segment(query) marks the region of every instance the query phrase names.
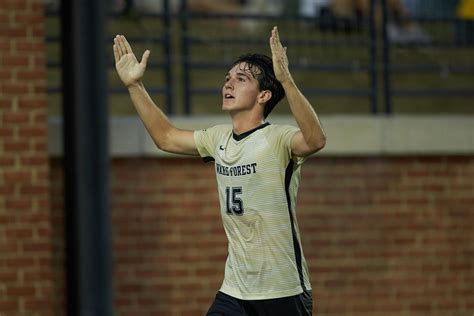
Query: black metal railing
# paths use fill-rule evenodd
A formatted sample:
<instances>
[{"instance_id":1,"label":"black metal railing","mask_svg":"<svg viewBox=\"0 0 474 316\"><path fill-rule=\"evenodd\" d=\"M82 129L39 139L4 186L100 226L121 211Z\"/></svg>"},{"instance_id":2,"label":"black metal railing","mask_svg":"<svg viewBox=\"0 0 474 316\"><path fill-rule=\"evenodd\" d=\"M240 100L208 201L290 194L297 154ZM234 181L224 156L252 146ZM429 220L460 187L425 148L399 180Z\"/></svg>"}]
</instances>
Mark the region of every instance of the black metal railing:
<instances>
[{"instance_id":1,"label":"black metal railing","mask_svg":"<svg viewBox=\"0 0 474 316\"><path fill-rule=\"evenodd\" d=\"M225 71L234 59L245 52L270 52L268 43L269 31L274 24L279 25L283 44L288 47L291 69L301 89L309 98L331 100L336 104L341 100L346 106L327 109L326 112L374 113L411 112L418 106L426 112L443 112L453 100L462 100L461 111L472 113L472 103L474 95L474 63L471 58L474 54L473 21L465 21L455 15L455 11L438 13L433 6L431 13L415 13L409 16L398 16L390 11L386 0L370 0L367 13L343 19L333 16L328 20L328 14L310 17L286 12L278 14L258 14L199 12L188 7L189 1L181 0L179 11L172 11L166 0L158 13L111 14L110 19L115 25L106 41L110 42L115 32L127 33L129 41L136 47L143 48L153 44L159 56L151 59L147 68L159 79L147 80L147 87L151 94L164 96L166 113L191 115L208 111L198 109L197 104L213 103L220 94ZM393 26L398 25L413 24L418 32L418 36L394 34ZM48 50L48 70L58 73L61 67L61 59ZM126 95L126 90L113 79L109 91L111 95ZM48 93L52 95L61 93L60 80L49 80ZM46 41L49 47L60 43L60 34L49 32ZM438 107L428 107L437 102L447 102ZM48 18L53 19L57 13L47 13ZM139 26L137 30L131 31L130 25ZM112 54L108 69L113 69ZM139 28L146 28L147 32L140 32ZM382 14L378 20L380 10Z\"/></svg>"},{"instance_id":2,"label":"black metal railing","mask_svg":"<svg viewBox=\"0 0 474 316\"><path fill-rule=\"evenodd\" d=\"M467 105L472 104L474 95L474 64L471 57L474 52L474 42L472 34L462 34L459 29L466 23L474 23L473 21L464 21L456 15L456 1L424 1L424 12L415 12L410 16L405 17L395 16L389 12L387 0L382 0L383 16L383 49L384 97L385 112L390 113L394 111L395 101L402 99L410 99L412 107L423 100L435 102L439 99L446 103L445 110L449 106L451 97L462 98ZM411 31L402 38L391 38L389 27L395 24L403 25Z\"/></svg>"},{"instance_id":3,"label":"black metal railing","mask_svg":"<svg viewBox=\"0 0 474 316\"><path fill-rule=\"evenodd\" d=\"M159 47L161 51L160 62L156 62L154 58L148 63L147 68L150 71L159 71L162 78L161 83L152 85L148 87L149 93L156 95L163 95L165 98L166 112L170 114L174 112L173 87L173 54L171 46L171 13L168 0L162 2L162 12L153 14L140 13L140 24L147 24L143 20L154 21L158 21L160 28L159 32L152 30L147 30L145 35L138 30L134 30L131 36L127 36L128 40L135 45L142 46L154 45ZM58 10L52 10L45 13L46 19L56 25L46 27L47 33L45 40L47 45L51 49L47 51L47 67L51 77L48 84L47 91L48 95L57 95L62 93L61 74L62 62L68 56L61 56L60 52L61 38L61 28L59 24L59 14ZM109 21L121 21L122 24L133 24L137 29L137 18L136 13L124 14L114 12L109 14ZM109 86L108 93L111 95L126 95L127 92L122 85L112 82ZM120 27L110 31L104 40L110 48L114 35L119 33L123 34L124 30ZM113 56L109 50L108 71L115 68Z\"/></svg>"}]
</instances>

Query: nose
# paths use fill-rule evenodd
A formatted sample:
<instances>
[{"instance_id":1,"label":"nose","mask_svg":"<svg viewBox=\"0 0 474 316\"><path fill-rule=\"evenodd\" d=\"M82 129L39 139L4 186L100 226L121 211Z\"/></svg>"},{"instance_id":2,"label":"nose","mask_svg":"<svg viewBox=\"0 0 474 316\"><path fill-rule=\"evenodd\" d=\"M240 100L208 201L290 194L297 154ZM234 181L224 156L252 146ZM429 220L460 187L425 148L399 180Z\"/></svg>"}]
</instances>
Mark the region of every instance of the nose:
<instances>
[{"instance_id":1,"label":"nose","mask_svg":"<svg viewBox=\"0 0 474 316\"><path fill-rule=\"evenodd\" d=\"M230 79L226 81L224 85L224 88L227 89L233 89L233 87L232 82L231 84L232 79Z\"/></svg>"}]
</instances>

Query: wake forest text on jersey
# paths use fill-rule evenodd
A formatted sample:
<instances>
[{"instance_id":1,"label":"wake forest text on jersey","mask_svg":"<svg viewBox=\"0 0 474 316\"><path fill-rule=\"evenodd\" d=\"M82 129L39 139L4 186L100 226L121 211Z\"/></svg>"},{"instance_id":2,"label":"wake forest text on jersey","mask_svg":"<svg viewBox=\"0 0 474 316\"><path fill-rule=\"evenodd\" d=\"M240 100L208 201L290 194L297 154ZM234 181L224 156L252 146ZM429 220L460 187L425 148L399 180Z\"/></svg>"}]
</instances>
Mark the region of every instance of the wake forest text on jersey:
<instances>
[{"instance_id":1,"label":"wake forest text on jersey","mask_svg":"<svg viewBox=\"0 0 474 316\"><path fill-rule=\"evenodd\" d=\"M235 166L224 166L218 163L216 163L216 172L219 174L227 176L241 176L256 173L257 167L257 163L253 163Z\"/></svg>"}]
</instances>

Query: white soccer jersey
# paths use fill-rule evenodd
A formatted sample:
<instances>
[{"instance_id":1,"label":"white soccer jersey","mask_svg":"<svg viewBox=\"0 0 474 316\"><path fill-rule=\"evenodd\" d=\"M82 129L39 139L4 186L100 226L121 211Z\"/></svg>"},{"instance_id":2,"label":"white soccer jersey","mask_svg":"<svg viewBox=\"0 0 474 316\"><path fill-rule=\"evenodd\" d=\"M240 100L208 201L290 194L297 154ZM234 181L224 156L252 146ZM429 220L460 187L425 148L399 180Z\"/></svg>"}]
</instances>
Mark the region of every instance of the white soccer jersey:
<instances>
[{"instance_id":1,"label":"white soccer jersey","mask_svg":"<svg viewBox=\"0 0 474 316\"><path fill-rule=\"evenodd\" d=\"M292 126L272 125L266 123L241 135L233 134L232 125L221 125L194 132L195 143L200 154L204 159L214 160L218 187L222 220L228 240L228 257L226 263L224 280L220 291L237 298L246 300L269 299L300 294L304 290L310 290L310 286L307 266L302 250L298 226L295 214L296 198L300 177L300 166L305 159L291 156L290 141L298 129Z\"/></svg>"}]
</instances>

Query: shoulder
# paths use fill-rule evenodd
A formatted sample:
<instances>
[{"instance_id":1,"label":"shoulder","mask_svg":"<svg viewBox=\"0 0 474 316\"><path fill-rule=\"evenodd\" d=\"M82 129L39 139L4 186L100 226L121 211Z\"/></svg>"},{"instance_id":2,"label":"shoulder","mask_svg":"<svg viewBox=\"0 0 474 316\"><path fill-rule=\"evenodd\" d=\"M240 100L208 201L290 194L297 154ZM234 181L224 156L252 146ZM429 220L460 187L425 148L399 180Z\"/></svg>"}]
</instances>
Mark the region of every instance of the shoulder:
<instances>
[{"instance_id":1,"label":"shoulder","mask_svg":"<svg viewBox=\"0 0 474 316\"><path fill-rule=\"evenodd\" d=\"M217 125L216 125L202 129L201 131L206 132L221 132L232 131L232 125L230 124L219 124Z\"/></svg>"},{"instance_id":2,"label":"shoulder","mask_svg":"<svg viewBox=\"0 0 474 316\"><path fill-rule=\"evenodd\" d=\"M299 128L295 126L291 125L269 124L267 131L269 135L277 136L281 136L295 133L295 132L299 131Z\"/></svg>"},{"instance_id":3,"label":"shoulder","mask_svg":"<svg viewBox=\"0 0 474 316\"><path fill-rule=\"evenodd\" d=\"M291 143L294 136L299 132L299 128L295 126L291 125L270 124L269 129L265 133L265 137L268 143L272 144L273 147L286 152L291 151Z\"/></svg>"},{"instance_id":4,"label":"shoulder","mask_svg":"<svg viewBox=\"0 0 474 316\"><path fill-rule=\"evenodd\" d=\"M196 130L194 131L195 135L221 135L226 134L232 131L232 125L230 124L218 124L220 125L216 125L209 127L205 128Z\"/></svg>"}]
</instances>

